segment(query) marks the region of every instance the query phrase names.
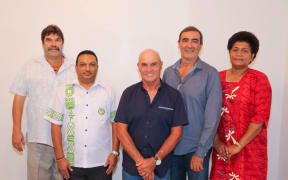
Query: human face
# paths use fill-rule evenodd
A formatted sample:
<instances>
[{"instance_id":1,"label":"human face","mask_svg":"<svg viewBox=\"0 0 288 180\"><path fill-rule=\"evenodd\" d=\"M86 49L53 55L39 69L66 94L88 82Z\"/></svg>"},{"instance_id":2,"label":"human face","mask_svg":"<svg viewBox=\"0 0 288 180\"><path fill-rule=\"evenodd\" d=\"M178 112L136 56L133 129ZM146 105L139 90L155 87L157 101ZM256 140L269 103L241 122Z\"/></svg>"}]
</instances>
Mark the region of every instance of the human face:
<instances>
[{"instance_id":1,"label":"human face","mask_svg":"<svg viewBox=\"0 0 288 180\"><path fill-rule=\"evenodd\" d=\"M94 83L98 70L98 64L95 57L93 55L87 54L83 54L78 57L78 63L76 66L76 71L78 78L79 82L85 84L87 84Z\"/></svg>"},{"instance_id":2,"label":"human face","mask_svg":"<svg viewBox=\"0 0 288 180\"><path fill-rule=\"evenodd\" d=\"M242 42L238 41L234 43L230 51L229 50L230 57L230 61L232 65L232 68L239 69L243 69L248 68L248 66L253 60L254 54L251 53L251 49L250 45L246 42Z\"/></svg>"},{"instance_id":3,"label":"human face","mask_svg":"<svg viewBox=\"0 0 288 180\"><path fill-rule=\"evenodd\" d=\"M63 40L56 34L52 34L45 36L45 37L42 44L44 52L46 58L51 59L53 59L58 58L62 56L63 42Z\"/></svg>"},{"instance_id":4,"label":"human face","mask_svg":"<svg viewBox=\"0 0 288 180\"><path fill-rule=\"evenodd\" d=\"M189 31L187 32L183 32L181 35L179 43L178 41L179 50L180 48L181 58L184 60L193 61L197 60L199 53L202 47L202 45L200 42L200 36L199 32L195 31Z\"/></svg>"},{"instance_id":5,"label":"human face","mask_svg":"<svg viewBox=\"0 0 288 180\"><path fill-rule=\"evenodd\" d=\"M139 58L138 67L142 80L143 83L146 84L157 83L155 82L160 81L160 75L162 67L162 61L161 61L159 56L156 52L152 51L146 51L141 54Z\"/></svg>"}]
</instances>

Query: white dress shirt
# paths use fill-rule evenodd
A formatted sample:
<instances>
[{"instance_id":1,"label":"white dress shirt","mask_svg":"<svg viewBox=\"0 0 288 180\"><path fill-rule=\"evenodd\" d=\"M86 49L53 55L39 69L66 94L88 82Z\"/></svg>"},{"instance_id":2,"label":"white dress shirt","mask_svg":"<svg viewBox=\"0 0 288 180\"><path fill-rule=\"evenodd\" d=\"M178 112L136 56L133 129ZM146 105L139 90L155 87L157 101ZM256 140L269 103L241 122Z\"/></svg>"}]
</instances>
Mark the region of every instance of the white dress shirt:
<instances>
[{"instance_id":1,"label":"white dress shirt","mask_svg":"<svg viewBox=\"0 0 288 180\"><path fill-rule=\"evenodd\" d=\"M53 98L52 98L45 118L51 122L58 125L62 125L63 149L65 155L71 166L76 167L88 168L92 167L103 166L105 163L108 156L112 150L112 122L114 119L116 111L116 103L114 91L108 86L96 80L94 84L89 90L84 89L76 79L73 83L60 87Z\"/></svg>"},{"instance_id":2,"label":"white dress shirt","mask_svg":"<svg viewBox=\"0 0 288 180\"><path fill-rule=\"evenodd\" d=\"M75 64L72 59L64 58L64 61L57 74L54 71L47 61L44 56L36 59L25 64L19 72L10 88L11 91L16 94L22 96L27 96L25 101L27 101L26 104L27 126L26 139L27 142L32 142L46 144L52 146L51 133L51 124L43 119L48 104L57 86L65 83L70 82L76 77L75 68Z\"/></svg>"}]
</instances>

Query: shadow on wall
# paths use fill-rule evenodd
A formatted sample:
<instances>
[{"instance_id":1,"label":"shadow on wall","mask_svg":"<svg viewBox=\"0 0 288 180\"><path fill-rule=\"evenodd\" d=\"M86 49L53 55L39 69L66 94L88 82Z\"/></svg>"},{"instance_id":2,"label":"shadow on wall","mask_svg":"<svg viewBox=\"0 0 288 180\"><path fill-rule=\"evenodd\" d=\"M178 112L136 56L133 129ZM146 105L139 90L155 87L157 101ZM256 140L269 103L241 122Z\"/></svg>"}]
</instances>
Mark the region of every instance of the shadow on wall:
<instances>
[{"instance_id":1,"label":"shadow on wall","mask_svg":"<svg viewBox=\"0 0 288 180\"><path fill-rule=\"evenodd\" d=\"M288 108L287 110L288 104L288 68L287 70L288 64L288 53L286 50L286 68L284 84L284 98L282 107L283 109L282 121L281 125L281 129L280 138L281 136L280 143L280 147L279 154L280 152L279 159L279 179L287 179L287 171L288 153L288 144L285 142L287 142L288 134Z\"/></svg>"}]
</instances>

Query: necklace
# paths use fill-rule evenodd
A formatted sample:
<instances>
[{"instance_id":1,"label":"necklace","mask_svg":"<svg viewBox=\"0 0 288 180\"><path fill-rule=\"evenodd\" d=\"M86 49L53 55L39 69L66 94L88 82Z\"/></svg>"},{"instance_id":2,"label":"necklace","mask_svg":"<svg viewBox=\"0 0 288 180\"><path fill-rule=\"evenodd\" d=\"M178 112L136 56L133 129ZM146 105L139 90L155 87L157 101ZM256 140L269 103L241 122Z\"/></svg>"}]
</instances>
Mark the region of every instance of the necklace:
<instances>
[{"instance_id":1,"label":"necklace","mask_svg":"<svg viewBox=\"0 0 288 180\"><path fill-rule=\"evenodd\" d=\"M53 69L55 73L57 73L62 65L63 63L63 57L61 57L61 61L60 64L54 65L56 64L51 64L51 66Z\"/></svg>"}]
</instances>

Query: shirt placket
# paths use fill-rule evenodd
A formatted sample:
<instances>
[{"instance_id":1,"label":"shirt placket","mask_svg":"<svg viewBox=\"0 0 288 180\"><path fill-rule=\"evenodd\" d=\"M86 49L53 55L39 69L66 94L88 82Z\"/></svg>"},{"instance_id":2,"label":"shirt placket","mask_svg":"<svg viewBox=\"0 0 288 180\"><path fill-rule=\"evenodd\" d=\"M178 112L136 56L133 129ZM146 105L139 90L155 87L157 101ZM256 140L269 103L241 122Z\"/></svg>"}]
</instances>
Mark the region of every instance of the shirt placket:
<instances>
[{"instance_id":1,"label":"shirt placket","mask_svg":"<svg viewBox=\"0 0 288 180\"><path fill-rule=\"evenodd\" d=\"M187 73L182 82L181 79L180 73L178 68L177 71L177 75L179 82L179 84L177 86L177 90L181 91L181 89L187 80L188 81L193 75L196 67L196 63L193 68Z\"/></svg>"},{"instance_id":2,"label":"shirt placket","mask_svg":"<svg viewBox=\"0 0 288 180\"><path fill-rule=\"evenodd\" d=\"M82 106L83 110L83 115L84 117L83 122L83 126L81 130L81 134L83 134L83 156L84 164L87 164L88 162L88 158L90 157L87 157L88 153L88 149L90 145L89 142L89 126L88 128L89 123L88 122L90 117L88 116L92 114L89 113L89 97L91 93L87 89L84 96L85 96Z\"/></svg>"},{"instance_id":3,"label":"shirt placket","mask_svg":"<svg viewBox=\"0 0 288 180\"><path fill-rule=\"evenodd\" d=\"M149 144L149 130L151 122L149 121L151 121L149 117L151 106L152 108L152 104L151 104L149 95L147 91L145 89L145 96L146 106L145 121L145 130L146 128L144 138L145 138L145 142Z\"/></svg>"}]
</instances>

